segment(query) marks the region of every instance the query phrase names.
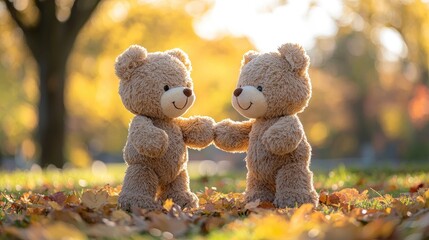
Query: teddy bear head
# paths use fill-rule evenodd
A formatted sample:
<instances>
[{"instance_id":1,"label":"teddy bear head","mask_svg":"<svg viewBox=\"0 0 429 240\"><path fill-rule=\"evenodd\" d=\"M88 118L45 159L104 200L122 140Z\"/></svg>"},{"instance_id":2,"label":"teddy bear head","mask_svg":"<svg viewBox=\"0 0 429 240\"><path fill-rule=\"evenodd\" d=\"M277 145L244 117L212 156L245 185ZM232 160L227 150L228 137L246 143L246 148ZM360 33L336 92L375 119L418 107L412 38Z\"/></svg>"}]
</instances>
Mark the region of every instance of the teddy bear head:
<instances>
[{"instance_id":1,"label":"teddy bear head","mask_svg":"<svg viewBox=\"0 0 429 240\"><path fill-rule=\"evenodd\" d=\"M132 45L120 55L117 58L115 64L115 73L120 78L119 93L122 101L125 107L131 112L137 115L143 115L148 117L164 119L179 117L185 113L192 105L195 99L195 96L192 90L192 80L190 76L191 64L186 53L179 49L174 49L163 52L148 53L146 49L137 45Z\"/></svg>"},{"instance_id":2,"label":"teddy bear head","mask_svg":"<svg viewBox=\"0 0 429 240\"><path fill-rule=\"evenodd\" d=\"M307 105L311 95L311 83L307 72L309 64L309 58L304 50L300 45L288 43L279 47L278 51L266 53L259 53L254 51L250 51L245 54L242 61L242 66L237 87L233 93L232 102L233 107L242 115L248 118L271 118L294 114L303 111Z\"/></svg>"}]
</instances>

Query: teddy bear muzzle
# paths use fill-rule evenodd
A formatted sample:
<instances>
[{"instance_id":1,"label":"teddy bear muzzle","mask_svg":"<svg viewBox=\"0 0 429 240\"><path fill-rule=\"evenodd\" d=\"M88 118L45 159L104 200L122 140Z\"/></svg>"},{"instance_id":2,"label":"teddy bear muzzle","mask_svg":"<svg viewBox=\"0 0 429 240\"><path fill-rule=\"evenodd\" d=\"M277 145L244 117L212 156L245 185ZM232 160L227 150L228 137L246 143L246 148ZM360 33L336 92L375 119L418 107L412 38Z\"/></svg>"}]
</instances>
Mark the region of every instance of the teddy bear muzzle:
<instances>
[{"instance_id":1,"label":"teddy bear muzzle","mask_svg":"<svg viewBox=\"0 0 429 240\"><path fill-rule=\"evenodd\" d=\"M184 114L193 104L195 100L195 96L190 88L184 87L175 87L177 88L172 88L162 94L160 102L161 102L161 107L163 112L167 117L172 118L178 117Z\"/></svg>"},{"instance_id":2,"label":"teddy bear muzzle","mask_svg":"<svg viewBox=\"0 0 429 240\"><path fill-rule=\"evenodd\" d=\"M252 86L243 86L245 87L240 87L234 90L232 100L232 104L235 109L242 115L248 118L256 118L261 117L266 114L267 108L267 103L265 97L261 91L256 88Z\"/></svg>"}]
</instances>

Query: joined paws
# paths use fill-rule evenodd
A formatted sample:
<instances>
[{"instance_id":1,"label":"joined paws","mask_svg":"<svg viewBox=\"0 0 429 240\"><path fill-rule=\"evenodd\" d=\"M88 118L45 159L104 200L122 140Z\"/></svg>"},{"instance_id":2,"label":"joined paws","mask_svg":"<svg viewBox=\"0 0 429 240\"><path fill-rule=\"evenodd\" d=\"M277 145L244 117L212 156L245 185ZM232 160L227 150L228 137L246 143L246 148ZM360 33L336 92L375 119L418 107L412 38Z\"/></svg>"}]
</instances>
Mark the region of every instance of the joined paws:
<instances>
[{"instance_id":1,"label":"joined paws","mask_svg":"<svg viewBox=\"0 0 429 240\"><path fill-rule=\"evenodd\" d=\"M214 132L213 128L215 123L213 119L209 117L202 117L193 117L189 118L183 130L185 141L187 145L193 148L202 148L207 146L213 141L214 137Z\"/></svg>"}]
</instances>

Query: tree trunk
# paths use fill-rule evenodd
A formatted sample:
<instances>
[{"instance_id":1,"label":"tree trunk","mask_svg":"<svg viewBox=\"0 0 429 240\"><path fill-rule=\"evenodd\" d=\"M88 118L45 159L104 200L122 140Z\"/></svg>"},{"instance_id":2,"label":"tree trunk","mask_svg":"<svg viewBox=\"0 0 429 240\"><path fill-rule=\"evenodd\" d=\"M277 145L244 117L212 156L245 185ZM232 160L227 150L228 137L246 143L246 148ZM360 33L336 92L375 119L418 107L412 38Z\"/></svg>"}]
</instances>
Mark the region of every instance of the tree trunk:
<instances>
[{"instance_id":1,"label":"tree trunk","mask_svg":"<svg viewBox=\"0 0 429 240\"><path fill-rule=\"evenodd\" d=\"M22 18L22 13L15 8L13 2L8 0L3 0L11 16L23 31L25 40L37 63L39 72L39 90L40 94L39 109L38 137L40 150L40 162L43 168L53 163L56 167L61 167L65 164L64 152L66 117L66 111L64 101L64 96L67 60L79 32L82 28L98 5L101 0L75 0L70 10L70 17L64 22L60 22L56 15L57 2L52 0L46 1L35 1L35 6L38 10L39 16L37 21L32 25L26 25Z\"/></svg>"},{"instance_id":2,"label":"tree trunk","mask_svg":"<svg viewBox=\"0 0 429 240\"><path fill-rule=\"evenodd\" d=\"M51 164L55 165L57 167L61 167L65 164L64 154L64 150L66 118L66 111L64 101L65 71L66 64L56 64L62 60L55 59L49 59L43 62L38 62L39 75L40 81L40 97L38 109L39 113L38 136L40 147L40 163L43 168Z\"/></svg>"}]
</instances>

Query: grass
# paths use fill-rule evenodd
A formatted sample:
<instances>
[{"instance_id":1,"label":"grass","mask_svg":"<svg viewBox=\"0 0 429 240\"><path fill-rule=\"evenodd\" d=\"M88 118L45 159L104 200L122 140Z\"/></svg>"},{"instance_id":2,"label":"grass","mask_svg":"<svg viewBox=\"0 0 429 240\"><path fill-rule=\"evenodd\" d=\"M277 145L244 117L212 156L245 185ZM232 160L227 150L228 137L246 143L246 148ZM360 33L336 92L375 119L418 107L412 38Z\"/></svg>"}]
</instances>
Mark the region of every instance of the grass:
<instances>
[{"instance_id":1,"label":"grass","mask_svg":"<svg viewBox=\"0 0 429 240\"><path fill-rule=\"evenodd\" d=\"M121 184L125 173L126 168L125 164L110 164L106 165L99 163L95 163L92 167L86 168L74 168L61 170L57 169L42 170L36 167L26 171L0 172L0 189L9 193L17 193L31 190L39 192L54 191L69 191L99 186L103 186L107 184L114 186ZM429 166L424 166L399 169L348 169L342 165L337 168L328 172L314 170L314 184L319 193L321 190L334 191L345 188L355 188L362 191L368 189L372 197L378 194L390 194L394 196L398 196L402 193L409 192L410 188L423 184L429 185ZM230 171L224 174L209 176L203 176L198 173L198 166L191 162L189 167L191 179L191 188L194 192L203 191L206 186L213 187L222 192L241 192L245 190L245 171Z\"/></svg>"}]
</instances>

